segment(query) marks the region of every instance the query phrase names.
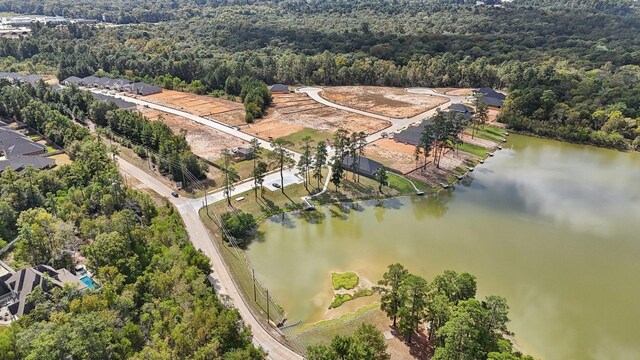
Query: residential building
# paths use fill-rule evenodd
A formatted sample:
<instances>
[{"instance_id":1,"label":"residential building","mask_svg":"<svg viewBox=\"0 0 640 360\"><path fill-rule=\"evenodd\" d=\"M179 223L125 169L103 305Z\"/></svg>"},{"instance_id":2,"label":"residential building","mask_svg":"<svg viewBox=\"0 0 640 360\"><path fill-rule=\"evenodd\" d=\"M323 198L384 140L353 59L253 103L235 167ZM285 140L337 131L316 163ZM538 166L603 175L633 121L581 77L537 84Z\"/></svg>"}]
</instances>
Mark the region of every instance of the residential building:
<instances>
[{"instance_id":1,"label":"residential building","mask_svg":"<svg viewBox=\"0 0 640 360\"><path fill-rule=\"evenodd\" d=\"M144 96L150 95L162 92L162 88L142 82L138 82L131 84L125 85L123 88L128 91Z\"/></svg>"},{"instance_id":2,"label":"residential building","mask_svg":"<svg viewBox=\"0 0 640 360\"><path fill-rule=\"evenodd\" d=\"M463 104L452 104L452 105L448 107L448 112L453 112L453 113L461 115L465 120L471 120L472 116L473 116L474 112L473 108L470 107Z\"/></svg>"},{"instance_id":3,"label":"residential building","mask_svg":"<svg viewBox=\"0 0 640 360\"><path fill-rule=\"evenodd\" d=\"M279 84L276 84L269 86L269 88L268 88L271 93L281 93L285 94L289 93L289 88L287 85Z\"/></svg>"},{"instance_id":4,"label":"residential building","mask_svg":"<svg viewBox=\"0 0 640 360\"><path fill-rule=\"evenodd\" d=\"M55 164L55 160L43 156L47 153L45 145L39 144L20 133L5 126L0 126L0 172L10 167L16 171L20 171L30 165L39 169L52 168Z\"/></svg>"},{"instance_id":5,"label":"residential building","mask_svg":"<svg viewBox=\"0 0 640 360\"><path fill-rule=\"evenodd\" d=\"M480 97L482 102L486 103L489 107L501 108L506 98L504 94L498 92L491 88L485 87L484 88L474 89L474 95L476 98Z\"/></svg>"},{"instance_id":6,"label":"residential building","mask_svg":"<svg viewBox=\"0 0 640 360\"><path fill-rule=\"evenodd\" d=\"M254 156L254 152L252 148L246 147L240 147L242 148L237 148L233 153L234 157L245 160L252 159Z\"/></svg>"},{"instance_id":7,"label":"residential building","mask_svg":"<svg viewBox=\"0 0 640 360\"><path fill-rule=\"evenodd\" d=\"M354 172L363 176L371 178L375 178L375 175L379 168L384 166L380 163L371 159L361 156L357 157L357 166L353 167L354 159L350 156L345 156L343 160L343 168L349 171Z\"/></svg>"},{"instance_id":8,"label":"residential building","mask_svg":"<svg viewBox=\"0 0 640 360\"><path fill-rule=\"evenodd\" d=\"M65 269L60 269L56 270L46 265L40 265L35 267L22 269L14 273L10 273L0 276L0 309L6 308L15 319L27 314L34 309L34 305L28 300L29 295L38 287L47 293L56 288L62 288L65 284L69 284L79 290L84 290L90 287L78 277Z\"/></svg>"}]
</instances>

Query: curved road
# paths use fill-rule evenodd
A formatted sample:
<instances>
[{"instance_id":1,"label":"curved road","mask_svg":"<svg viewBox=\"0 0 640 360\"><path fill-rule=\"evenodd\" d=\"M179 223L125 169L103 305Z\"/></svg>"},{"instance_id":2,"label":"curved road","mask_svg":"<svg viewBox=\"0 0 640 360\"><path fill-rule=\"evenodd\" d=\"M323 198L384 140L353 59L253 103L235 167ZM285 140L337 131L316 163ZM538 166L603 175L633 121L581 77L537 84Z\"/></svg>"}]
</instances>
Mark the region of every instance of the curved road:
<instances>
[{"instance_id":1,"label":"curved road","mask_svg":"<svg viewBox=\"0 0 640 360\"><path fill-rule=\"evenodd\" d=\"M244 320L252 329L254 345L262 347L267 352L270 359L303 359L303 357L291 350L276 339L266 330L250 311L226 267L222 258L210 235L199 216L199 211L204 205L204 198L195 199L175 198L170 195L173 190L149 174L124 160L118 156L118 163L120 170L135 178L154 191L168 199L178 210L183 220L191 241L197 249L202 250L204 254L211 259L213 272L211 275L217 292L228 296L241 315ZM319 95L321 88L308 87L297 90L306 94L319 103L338 109L391 122L391 126L367 137L367 142L372 142L382 138L382 132L395 132L431 116L439 109L443 109L453 103L461 103L465 102L465 97L445 95L426 88L408 88L407 92L446 97L449 101L437 107L410 118L398 119L351 108L328 101ZM221 122L199 116L183 111L119 94L115 95L107 94L133 103L183 117L246 141L257 139L261 147L271 150L274 149L269 142L263 140L242 132ZM250 180L236 186L233 196L251 189L253 184ZM207 194L210 204L225 198L221 191L217 191ZM280 174L276 172L269 175L264 179L267 183L280 180ZM301 154L291 152L297 162ZM295 170L287 170L286 175L295 174ZM106 93L95 89L87 90L98 93ZM323 191L327 188L329 178L327 178Z\"/></svg>"},{"instance_id":2,"label":"curved road","mask_svg":"<svg viewBox=\"0 0 640 360\"><path fill-rule=\"evenodd\" d=\"M429 110L409 118L395 118L369 112L351 108L331 102L318 95L324 89L313 87L305 87L297 90L300 93L305 93L314 100L324 105L338 109L390 122L392 125L380 131L370 135L366 139L368 143L375 141L382 138L382 133L392 133L397 132L413 124L435 115L438 110L443 110L455 103L464 103L467 97L442 94L435 91L429 88L410 88L405 91L417 94L423 94L429 96L437 96L447 98L447 102Z\"/></svg>"},{"instance_id":3,"label":"curved road","mask_svg":"<svg viewBox=\"0 0 640 360\"><path fill-rule=\"evenodd\" d=\"M230 298L233 304L238 310L243 319L251 328L255 345L261 347L268 352L269 359L303 359L303 357L289 349L273 337L263 327L254 316L245 302L226 267L219 251L209 233L200 218L193 200L182 198L175 198L170 195L173 190L149 174L117 156L119 169L137 179L152 190L165 197L177 208L181 216L190 239L196 248L202 250L205 255L210 258L213 272L210 276L213 280L217 293L226 295ZM236 189L235 193L241 191L242 184Z\"/></svg>"}]
</instances>

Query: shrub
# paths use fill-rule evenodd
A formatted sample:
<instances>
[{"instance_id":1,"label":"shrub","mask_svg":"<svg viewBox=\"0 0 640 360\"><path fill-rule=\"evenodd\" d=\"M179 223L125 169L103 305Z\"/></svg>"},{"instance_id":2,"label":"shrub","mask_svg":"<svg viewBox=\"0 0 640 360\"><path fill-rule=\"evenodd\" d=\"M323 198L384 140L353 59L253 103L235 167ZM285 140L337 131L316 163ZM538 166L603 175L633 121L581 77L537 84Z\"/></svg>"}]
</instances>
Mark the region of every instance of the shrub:
<instances>
[{"instance_id":1,"label":"shrub","mask_svg":"<svg viewBox=\"0 0 640 360\"><path fill-rule=\"evenodd\" d=\"M348 290L355 288L359 282L359 277L353 272L347 272L343 273L332 273L332 280L333 286L335 290L339 290L341 288Z\"/></svg>"},{"instance_id":2,"label":"shrub","mask_svg":"<svg viewBox=\"0 0 640 360\"><path fill-rule=\"evenodd\" d=\"M229 241L228 235L242 242L255 230L257 223L253 215L239 211L234 212L226 212L221 217L223 224L227 231L224 235L225 241Z\"/></svg>"}]
</instances>

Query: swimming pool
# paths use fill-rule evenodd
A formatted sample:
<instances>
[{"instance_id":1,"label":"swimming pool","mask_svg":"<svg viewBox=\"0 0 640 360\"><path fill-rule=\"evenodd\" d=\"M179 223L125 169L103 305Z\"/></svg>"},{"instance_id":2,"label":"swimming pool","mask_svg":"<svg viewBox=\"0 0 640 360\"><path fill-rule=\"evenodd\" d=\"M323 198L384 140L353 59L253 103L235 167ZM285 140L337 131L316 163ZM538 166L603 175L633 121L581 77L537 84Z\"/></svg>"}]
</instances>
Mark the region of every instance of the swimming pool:
<instances>
[{"instance_id":1,"label":"swimming pool","mask_svg":"<svg viewBox=\"0 0 640 360\"><path fill-rule=\"evenodd\" d=\"M90 289L95 289L95 284L91 278L87 276L84 276L79 279Z\"/></svg>"}]
</instances>

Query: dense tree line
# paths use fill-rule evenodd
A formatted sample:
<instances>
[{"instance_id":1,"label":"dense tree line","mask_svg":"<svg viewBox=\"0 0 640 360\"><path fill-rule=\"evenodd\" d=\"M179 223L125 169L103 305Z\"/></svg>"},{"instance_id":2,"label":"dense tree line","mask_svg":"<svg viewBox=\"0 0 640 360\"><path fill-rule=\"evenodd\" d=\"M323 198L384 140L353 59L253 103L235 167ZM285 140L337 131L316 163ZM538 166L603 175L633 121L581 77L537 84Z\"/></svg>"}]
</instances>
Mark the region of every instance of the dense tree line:
<instances>
[{"instance_id":1,"label":"dense tree line","mask_svg":"<svg viewBox=\"0 0 640 360\"><path fill-rule=\"evenodd\" d=\"M640 62L640 16L635 3L624 0L575 0L560 3L545 1L517 1L502 7L476 6L467 1L420 1L378 2L365 0L354 2L333 1L319 2L285 1L185 1L149 3L146 9L162 9L169 5L177 16L184 16L180 9L193 8L188 21L164 21L160 23L102 29L85 26L50 27L37 25L30 39L0 39L0 54L21 63L35 63L58 69L58 76L102 74L146 81L174 89L237 96L245 103L248 122L260 116L270 102L264 83L336 85L386 85L390 86L471 87L489 86L511 91L513 100L503 120L518 129L559 138L621 148L635 144L634 130L612 127L620 137L592 118L595 111L622 104L620 110L630 129L638 115L634 113L639 97L631 81L637 75ZM539 118L552 111L540 108L533 100L547 90L552 90L567 120L553 121ZM243 91L243 84L251 83L253 91ZM104 3L107 8L119 2L115 0ZM524 103L526 109L512 110ZM553 85L545 78L555 77Z\"/></svg>"},{"instance_id":2,"label":"dense tree line","mask_svg":"<svg viewBox=\"0 0 640 360\"><path fill-rule=\"evenodd\" d=\"M400 264L392 264L374 289L381 294L381 309L393 320L393 324L403 335L407 342L411 343L423 322L428 322L428 342L436 346L432 359L532 359L513 350L510 342L503 337L509 334L506 324L508 323L508 306L504 298L497 296L489 296L482 300L475 299L477 286L475 277L467 273L459 273L449 270L435 277L431 283L419 276L412 274Z\"/></svg>"},{"instance_id":3,"label":"dense tree line","mask_svg":"<svg viewBox=\"0 0 640 360\"><path fill-rule=\"evenodd\" d=\"M499 119L516 130L531 132L541 136L554 137L573 142L588 143L625 150L631 147L640 151L640 84L637 80L640 76L640 66L626 66L617 68L609 64L599 69L581 73L561 71L548 67L522 69L521 84L513 86Z\"/></svg>"},{"instance_id":4,"label":"dense tree line","mask_svg":"<svg viewBox=\"0 0 640 360\"><path fill-rule=\"evenodd\" d=\"M30 296L36 308L9 327L0 329L0 359L53 359L198 358L261 359L265 356L251 344L250 330L243 324L237 311L226 306L218 298L206 277L210 270L209 260L189 243L178 213L168 205L159 207L147 196L125 187L115 165L104 144L89 134L76 138L65 138L73 163L46 172L28 168L20 173L7 169L0 176L0 230L2 236L20 234L15 255L16 261L24 266L42 264L73 269L77 250L85 257L101 287L100 291L79 292L70 286L47 293L37 290ZM69 121L69 133L82 133L81 126ZM30 98L29 106L42 107L36 98ZM3 107L7 108L8 98L1 97Z\"/></svg>"}]
</instances>

